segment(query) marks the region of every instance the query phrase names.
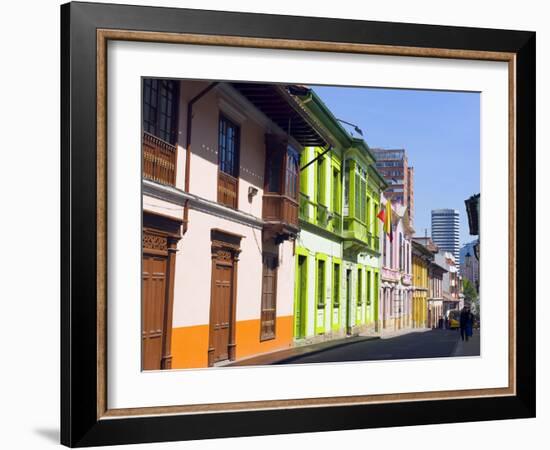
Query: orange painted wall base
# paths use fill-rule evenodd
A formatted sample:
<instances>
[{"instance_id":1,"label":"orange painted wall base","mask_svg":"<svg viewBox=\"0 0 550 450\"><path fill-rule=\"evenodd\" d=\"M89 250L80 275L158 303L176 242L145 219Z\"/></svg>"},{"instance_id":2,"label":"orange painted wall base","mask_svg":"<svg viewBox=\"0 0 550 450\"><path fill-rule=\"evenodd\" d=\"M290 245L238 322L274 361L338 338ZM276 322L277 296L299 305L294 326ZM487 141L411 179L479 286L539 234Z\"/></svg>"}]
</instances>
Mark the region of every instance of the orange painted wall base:
<instances>
[{"instance_id":1,"label":"orange painted wall base","mask_svg":"<svg viewBox=\"0 0 550 450\"><path fill-rule=\"evenodd\" d=\"M236 351L236 360L289 347L292 345L293 316L284 316L276 318L276 338L260 342L260 320L256 319L237 322L235 331ZM172 369L201 368L208 367L208 352L209 324L194 326L173 328L171 348L172 358Z\"/></svg>"}]
</instances>

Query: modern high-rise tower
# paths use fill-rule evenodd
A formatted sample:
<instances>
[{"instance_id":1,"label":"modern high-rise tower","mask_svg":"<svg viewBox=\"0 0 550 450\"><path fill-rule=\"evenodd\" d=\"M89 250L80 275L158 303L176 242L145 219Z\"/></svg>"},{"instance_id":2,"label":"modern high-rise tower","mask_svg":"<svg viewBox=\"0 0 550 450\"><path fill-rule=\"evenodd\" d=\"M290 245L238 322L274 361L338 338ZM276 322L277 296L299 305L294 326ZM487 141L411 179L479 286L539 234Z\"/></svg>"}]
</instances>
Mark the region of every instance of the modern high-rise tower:
<instances>
[{"instance_id":1,"label":"modern high-rise tower","mask_svg":"<svg viewBox=\"0 0 550 450\"><path fill-rule=\"evenodd\" d=\"M433 241L441 250L452 253L458 266L460 259L460 236L459 211L455 209L436 209L431 211L431 236Z\"/></svg>"},{"instance_id":2,"label":"modern high-rise tower","mask_svg":"<svg viewBox=\"0 0 550 450\"><path fill-rule=\"evenodd\" d=\"M384 192L385 197L393 203L399 203L408 207L409 221L413 225L414 217L414 190L413 186L414 176L414 168L408 165L407 155L405 149L392 149L370 148L376 159L376 167L389 186Z\"/></svg>"}]
</instances>

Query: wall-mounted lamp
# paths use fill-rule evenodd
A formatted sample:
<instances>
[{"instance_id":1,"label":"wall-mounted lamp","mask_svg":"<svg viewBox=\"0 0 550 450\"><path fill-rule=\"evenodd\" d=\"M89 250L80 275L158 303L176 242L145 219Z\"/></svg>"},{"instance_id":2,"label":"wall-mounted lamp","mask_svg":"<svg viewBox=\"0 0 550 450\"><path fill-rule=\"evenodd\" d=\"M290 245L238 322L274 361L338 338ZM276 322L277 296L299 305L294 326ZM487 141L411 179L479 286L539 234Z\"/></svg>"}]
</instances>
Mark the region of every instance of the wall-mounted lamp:
<instances>
[{"instance_id":1,"label":"wall-mounted lamp","mask_svg":"<svg viewBox=\"0 0 550 450\"><path fill-rule=\"evenodd\" d=\"M258 189L252 186L249 186L248 189L248 195L249 201L252 201L253 197L257 195L258 193Z\"/></svg>"}]
</instances>

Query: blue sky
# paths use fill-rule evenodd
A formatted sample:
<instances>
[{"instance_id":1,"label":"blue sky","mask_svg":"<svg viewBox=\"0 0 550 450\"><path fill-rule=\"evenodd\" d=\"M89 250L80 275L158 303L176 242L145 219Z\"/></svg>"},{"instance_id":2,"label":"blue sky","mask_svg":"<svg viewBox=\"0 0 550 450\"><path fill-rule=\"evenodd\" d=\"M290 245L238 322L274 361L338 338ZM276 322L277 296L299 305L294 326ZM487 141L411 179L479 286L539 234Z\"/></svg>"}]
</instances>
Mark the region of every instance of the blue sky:
<instances>
[{"instance_id":1,"label":"blue sky","mask_svg":"<svg viewBox=\"0 0 550 450\"><path fill-rule=\"evenodd\" d=\"M314 90L333 112L336 117L358 125L363 132L363 137L370 147L393 148L404 148L407 153L409 164L414 166L415 213L414 226L417 235L423 236L426 228L430 236L431 209L452 208L460 210L460 239L461 245L474 239L469 233L464 200L480 191L480 94L474 93L393 89L313 86Z\"/></svg>"}]
</instances>

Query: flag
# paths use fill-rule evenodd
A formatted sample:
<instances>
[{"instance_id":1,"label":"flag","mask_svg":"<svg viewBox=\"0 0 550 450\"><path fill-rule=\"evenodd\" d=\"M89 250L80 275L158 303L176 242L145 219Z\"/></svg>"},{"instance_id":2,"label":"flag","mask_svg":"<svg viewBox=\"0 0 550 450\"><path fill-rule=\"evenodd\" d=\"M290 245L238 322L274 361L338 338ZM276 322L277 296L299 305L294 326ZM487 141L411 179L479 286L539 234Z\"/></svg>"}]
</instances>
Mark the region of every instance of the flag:
<instances>
[{"instance_id":1,"label":"flag","mask_svg":"<svg viewBox=\"0 0 550 450\"><path fill-rule=\"evenodd\" d=\"M381 209L376 217L380 220L384 223L385 223L385 210L383 209Z\"/></svg>"},{"instance_id":2,"label":"flag","mask_svg":"<svg viewBox=\"0 0 550 450\"><path fill-rule=\"evenodd\" d=\"M389 237L391 243L393 239L393 233L391 223L391 201L388 199L386 202L385 210L385 214L384 229L385 232Z\"/></svg>"}]
</instances>

